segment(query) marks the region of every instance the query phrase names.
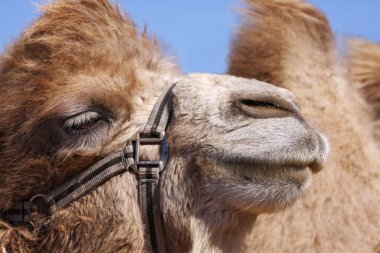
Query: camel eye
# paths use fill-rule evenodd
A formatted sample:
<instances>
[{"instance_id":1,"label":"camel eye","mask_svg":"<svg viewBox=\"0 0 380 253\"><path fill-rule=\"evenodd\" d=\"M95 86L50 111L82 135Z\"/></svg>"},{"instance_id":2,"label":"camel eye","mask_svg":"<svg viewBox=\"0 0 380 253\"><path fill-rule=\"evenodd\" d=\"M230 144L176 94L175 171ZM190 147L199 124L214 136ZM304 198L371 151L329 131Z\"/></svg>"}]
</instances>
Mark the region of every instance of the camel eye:
<instances>
[{"instance_id":1,"label":"camel eye","mask_svg":"<svg viewBox=\"0 0 380 253\"><path fill-rule=\"evenodd\" d=\"M71 117L66 120L64 124L64 128L67 130L71 132L78 133L88 131L96 127L96 126L99 122L103 120L101 116L96 112L92 111L88 111Z\"/></svg>"}]
</instances>

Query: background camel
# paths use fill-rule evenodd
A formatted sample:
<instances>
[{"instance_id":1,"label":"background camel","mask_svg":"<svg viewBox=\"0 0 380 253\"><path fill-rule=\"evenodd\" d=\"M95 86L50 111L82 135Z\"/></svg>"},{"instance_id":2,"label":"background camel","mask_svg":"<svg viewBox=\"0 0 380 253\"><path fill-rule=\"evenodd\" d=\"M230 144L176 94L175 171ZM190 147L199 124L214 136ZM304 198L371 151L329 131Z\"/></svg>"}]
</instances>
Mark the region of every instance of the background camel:
<instances>
[{"instance_id":1,"label":"background camel","mask_svg":"<svg viewBox=\"0 0 380 253\"><path fill-rule=\"evenodd\" d=\"M351 39L348 43L348 53L347 58L348 76L351 84L358 89L370 106L372 117L374 121L372 123L374 131L374 135L378 143L380 144L380 45L363 39Z\"/></svg>"},{"instance_id":2,"label":"background camel","mask_svg":"<svg viewBox=\"0 0 380 253\"><path fill-rule=\"evenodd\" d=\"M227 76L205 75L181 76L174 63L163 56L157 41L137 31L132 21L122 14L106 0L58 0L44 7L45 13L5 52L0 64L1 115L0 124L0 210L7 210L15 202L52 189L122 146L144 127L154 104L164 87L179 81L172 91L173 118L169 130L170 159L161 177L161 208L168 252L241 252L245 246L243 240L251 230L258 214L282 210L295 202L310 185L312 173L318 172L329 150L325 138L307 123L300 114L296 100L289 91L258 81ZM113 178L68 207L53 213L50 225L43 231L38 231L46 217L37 210L30 217L37 230L32 232L24 226L12 226L5 221L0 221L0 246L2 252L143 252L148 242L139 212L136 175L128 172ZM156 156L156 150L149 146L142 149L142 159Z\"/></svg>"},{"instance_id":3,"label":"background camel","mask_svg":"<svg viewBox=\"0 0 380 253\"><path fill-rule=\"evenodd\" d=\"M328 133L332 143L332 155L324 171L317 176L310 194L298 204L282 215L262 217L258 219L249 243L252 252L380 252L380 221L379 217L380 203L380 170L379 152L375 146L371 132L370 122L372 121L367 103L363 102L356 89L347 82L344 70L337 59L334 41L330 26L324 15L313 6L304 1L299 0L246 0L248 7L244 12L244 22L240 29L237 37L233 43L229 70L230 74L263 80L292 90L298 98L303 112L316 126Z\"/></svg>"}]
</instances>

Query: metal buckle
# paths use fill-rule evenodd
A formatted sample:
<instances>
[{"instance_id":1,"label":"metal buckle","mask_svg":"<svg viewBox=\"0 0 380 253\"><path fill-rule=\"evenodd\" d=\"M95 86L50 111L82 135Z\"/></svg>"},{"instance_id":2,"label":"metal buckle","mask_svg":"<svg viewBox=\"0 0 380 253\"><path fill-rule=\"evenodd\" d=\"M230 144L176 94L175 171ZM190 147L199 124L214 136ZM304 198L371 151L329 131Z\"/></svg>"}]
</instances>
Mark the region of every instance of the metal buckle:
<instances>
[{"instance_id":1,"label":"metal buckle","mask_svg":"<svg viewBox=\"0 0 380 253\"><path fill-rule=\"evenodd\" d=\"M162 172L166 164L166 163L168 156L168 152L167 137L165 133L166 132L162 132L159 137L155 136L145 136L141 137L141 133L137 135L137 139L133 140L134 146L134 159L135 163L131 166L134 172L138 174L139 172L139 167L142 166L158 167L159 168L159 172ZM147 144L160 145L161 151L160 160L152 161L140 161L139 159L140 151L140 147L141 145L145 145Z\"/></svg>"},{"instance_id":2,"label":"metal buckle","mask_svg":"<svg viewBox=\"0 0 380 253\"><path fill-rule=\"evenodd\" d=\"M25 225L28 230L33 233L36 233L37 229L37 227L35 223L30 219L30 215L33 211L33 209L37 211L38 213L48 217L51 215L50 206L46 198L47 196L44 194L38 194L34 196L29 200L29 203L30 207L29 212L30 212L24 222ZM46 219L48 220L43 223L43 225L48 221L50 221L50 219Z\"/></svg>"},{"instance_id":3,"label":"metal buckle","mask_svg":"<svg viewBox=\"0 0 380 253\"><path fill-rule=\"evenodd\" d=\"M50 205L47 200L46 197L48 197L44 194L38 194L34 196L29 200L31 207L32 209L33 207L37 208L38 213L48 216L52 215L51 214Z\"/></svg>"}]
</instances>

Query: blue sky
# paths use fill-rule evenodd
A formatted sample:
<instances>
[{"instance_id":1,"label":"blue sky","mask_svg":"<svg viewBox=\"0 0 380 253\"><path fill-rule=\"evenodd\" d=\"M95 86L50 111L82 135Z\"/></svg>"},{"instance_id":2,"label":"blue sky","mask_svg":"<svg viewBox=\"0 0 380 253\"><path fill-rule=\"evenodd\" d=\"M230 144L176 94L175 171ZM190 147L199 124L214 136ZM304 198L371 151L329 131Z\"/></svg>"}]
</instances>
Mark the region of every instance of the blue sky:
<instances>
[{"instance_id":1,"label":"blue sky","mask_svg":"<svg viewBox=\"0 0 380 253\"><path fill-rule=\"evenodd\" d=\"M115 0L137 23L141 27L147 25L150 32L155 34L162 42L169 54L177 56L184 72L200 72L223 73L227 67L227 60L230 40L238 23L237 7L241 5L242 0L191 0L187 1L173 0ZM379 16L380 0L311 0L311 2L323 10L327 15L337 36L343 38L350 36L361 36L379 42L380 38L380 14ZM42 3L43 0L6 0L0 2L0 47L1 51L27 27L39 14L33 3Z\"/></svg>"}]
</instances>

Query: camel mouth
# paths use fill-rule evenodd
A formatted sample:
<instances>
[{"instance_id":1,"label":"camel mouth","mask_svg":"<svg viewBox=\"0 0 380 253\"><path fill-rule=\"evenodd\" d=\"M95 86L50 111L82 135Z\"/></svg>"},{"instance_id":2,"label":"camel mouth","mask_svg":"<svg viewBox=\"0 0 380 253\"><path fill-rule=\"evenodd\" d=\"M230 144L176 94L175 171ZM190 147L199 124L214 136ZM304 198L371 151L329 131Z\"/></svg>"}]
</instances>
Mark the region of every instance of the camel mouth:
<instances>
[{"instance_id":1,"label":"camel mouth","mask_svg":"<svg viewBox=\"0 0 380 253\"><path fill-rule=\"evenodd\" d=\"M231 150L222 150L211 153L205 158L221 164L224 168L243 168L250 173L256 174L260 177L260 173L271 175L274 175L288 173L295 174L300 171L309 170L312 174L316 174L323 169L330 151L330 147L328 139L323 135L317 132L308 137L309 141L299 141L296 143L306 143L309 145L301 145L293 147L275 150L278 152L271 150L266 150L261 153L250 147L241 145L239 148L235 148Z\"/></svg>"},{"instance_id":2,"label":"camel mouth","mask_svg":"<svg viewBox=\"0 0 380 253\"><path fill-rule=\"evenodd\" d=\"M261 175L265 175L267 171L269 174L276 173L286 173L286 171L291 171L295 173L299 171L308 170L315 174L322 170L324 166L324 162L319 159L315 159L311 161L294 161L290 162L285 160L283 162L279 161L274 163L269 161L259 161L241 158L240 159L222 160L223 166L230 168L243 168L248 171L254 171L260 173L265 173ZM216 159L211 159L217 162L220 162L220 160Z\"/></svg>"},{"instance_id":3,"label":"camel mouth","mask_svg":"<svg viewBox=\"0 0 380 253\"><path fill-rule=\"evenodd\" d=\"M253 165L255 166L244 165L243 167L237 170L235 169L238 175L242 175L246 180L250 181L257 178L265 178L269 179L289 181L293 183L296 182L301 185L311 177L314 173L310 166L277 166L265 167L259 166Z\"/></svg>"},{"instance_id":4,"label":"camel mouth","mask_svg":"<svg viewBox=\"0 0 380 253\"><path fill-rule=\"evenodd\" d=\"M324 164L317 161L316 161L312 163L308 166L312 173L315 174L319 172L324 168Z\"/></svg>"},{"instance_id":5,"label":"camel mouth","mask_svg":"<svg viewBox=\"0 0 380 253\"><path fill-rule=\"evenodd\" d=\"M231 175L243 179L243 181L254 182L259 179L264 179L268 181L282 181L297 184L301 190L304 184L309 181L313 174L314 174L321 170L322 164L316 160L310 162L304 161L291 162L275 163L256 161L251 161L244 159L222 160L209 158L209 163L215 164L217 167L222 168L227 171Z\"/></svg>"}]
</instances>

